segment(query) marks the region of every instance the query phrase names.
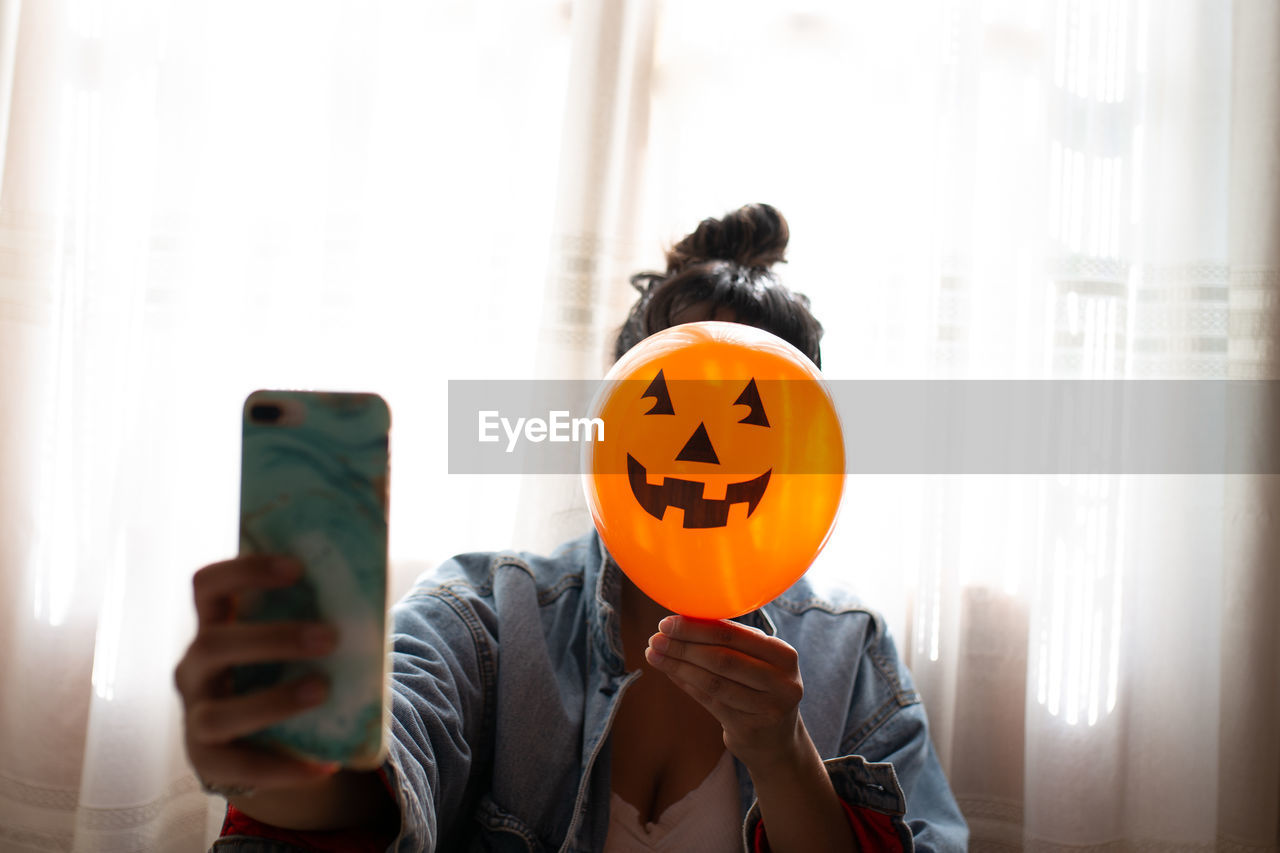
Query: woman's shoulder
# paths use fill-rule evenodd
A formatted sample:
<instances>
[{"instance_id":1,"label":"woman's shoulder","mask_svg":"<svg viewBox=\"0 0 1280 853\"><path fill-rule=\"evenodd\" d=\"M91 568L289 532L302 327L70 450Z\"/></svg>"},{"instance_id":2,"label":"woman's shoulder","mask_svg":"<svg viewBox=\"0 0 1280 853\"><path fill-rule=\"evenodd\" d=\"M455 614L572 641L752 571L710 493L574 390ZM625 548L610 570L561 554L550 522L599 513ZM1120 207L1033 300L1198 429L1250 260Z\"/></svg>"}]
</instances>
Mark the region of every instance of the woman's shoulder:
<instances>
[{"instance_id":1,"label":"woman's shoulder","mask_svg":"<svg viewBox=\"0 0 1280 853\"><path fill-rule=\"evenodd\" d=\"M812 577L806 575L770 603L766 608L781 636L799 641L811 641L823 646L861 647L866 652L893 642L888 636L887 624L881 613L869 605L846 585L828 578Z\"/></svg>"},{"instance_id":2,"label":"woman's shoulder","mask_svg":"<svg viewBox=\"0 0 1280 853\"><path fill-rule=\"evenodd\" d=\"M772 605L788 613L799 616L811 611L835 615L845 614L855 618L880 619L878 612L871 608L848 586L827 578L805 575L773 601Z\"/></svg>"},{"instance_id":3,"label":"woman's shoulder","mask_svg":"<svg viewBox=\"0 0 1280 853\"><path fill-rule=\"evenodd\" d=\"M869 606L846 585L824 578L812 579L804 578L767 606L779 636L794 646L818 682L833 685L848 679L862 687L850 687L865 708L879 707L890 698L894 699L893 707L904 707L919 701L912 679L882 614Z\"/></svg>"},{"instance_id":4,"label":"woman's shoulder","mask_svg":"<svg viewBox=\"0 0 1280 853\"><path fill-rule=\"evenodd\" d=\"M442 595L488 598L492 597L496 588L515 585L529 589L541 600L549 600L569 589L581 588L593 555L592 538L589 534L564 543L547 555L519 550L478 551L458 554L420 576L403 600Z\"/></svg>"}]
</instances>

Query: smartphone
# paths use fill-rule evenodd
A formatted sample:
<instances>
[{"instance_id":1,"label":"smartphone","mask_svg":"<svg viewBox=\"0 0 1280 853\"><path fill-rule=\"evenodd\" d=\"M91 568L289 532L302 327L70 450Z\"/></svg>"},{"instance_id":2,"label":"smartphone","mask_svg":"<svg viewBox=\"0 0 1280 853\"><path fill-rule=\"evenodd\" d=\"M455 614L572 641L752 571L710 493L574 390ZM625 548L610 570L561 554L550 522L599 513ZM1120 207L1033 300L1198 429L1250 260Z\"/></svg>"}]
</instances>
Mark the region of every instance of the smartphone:
<instances>
[{"instance_id":1,"label":"smartphone","mask_svg":"<svg viewBox=\"0 0 1280 853\"><path fill-rule=\"evenodd\" d=\"M276 620L322 621L336 627L340 635L335 651L323 660L255 664L233 668L231 680L235 693L251 692L321 670L331 685L325 703L249 737L245 740L296 757L359 769L376 769L384 760L387 717L387 539L390 411L377 394L258 390L248 396L243 406L239 554L283 554L297 559L305 567L301 581L287 588L256 591L236 601L234 619L249 622Z\"/></svg>"}]
</instances>

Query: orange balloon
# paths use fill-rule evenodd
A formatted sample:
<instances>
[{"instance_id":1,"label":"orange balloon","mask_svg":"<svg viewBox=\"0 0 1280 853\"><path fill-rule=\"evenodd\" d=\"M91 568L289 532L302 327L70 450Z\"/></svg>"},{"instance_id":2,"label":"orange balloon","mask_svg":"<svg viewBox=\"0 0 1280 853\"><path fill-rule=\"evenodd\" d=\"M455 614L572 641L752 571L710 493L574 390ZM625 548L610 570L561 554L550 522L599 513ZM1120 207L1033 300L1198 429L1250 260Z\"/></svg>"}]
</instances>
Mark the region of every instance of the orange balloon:
<instances>
[{"instance_id":1,"label":"orange balloon","mask_svg":"<svg viewBox=\"0 0 1280 853\"><path fill-rule=\"evenodd\" d=\"M584 444L584 487L590 513L606 547L628 577L648 596L674 612L700 618L733 618L771 601L803 575L831 535L842 493L845 473L843 438L835 408L818 368L795 347L768 332L743 324L708 321L673 326L643 340L613 365L592 405L591 417L603 420L603 439Z\"/></svg>"}]
</instances>

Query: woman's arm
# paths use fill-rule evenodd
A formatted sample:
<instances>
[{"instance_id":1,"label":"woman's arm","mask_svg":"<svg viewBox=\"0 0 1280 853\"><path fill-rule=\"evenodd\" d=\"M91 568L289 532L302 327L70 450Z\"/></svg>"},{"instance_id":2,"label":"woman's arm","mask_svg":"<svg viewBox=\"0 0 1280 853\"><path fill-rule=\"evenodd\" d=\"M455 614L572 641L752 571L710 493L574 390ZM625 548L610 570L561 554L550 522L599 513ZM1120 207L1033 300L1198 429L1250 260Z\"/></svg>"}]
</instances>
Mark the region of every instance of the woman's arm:
<instances>
[{"instance_id":1,"label":"woman's arm","mask_svg":"<svg viewBox=\"0 0 1280 853\"><path fill-rule=\"evenodd\" d=\"M748 766L756 792L763 823L768 829L769 848L774 851L829 850L857 850L846 811L833 786L819 754L801 720L799 724L798 741L792 753L773 766Z\"/></svg>"}]
</instances>

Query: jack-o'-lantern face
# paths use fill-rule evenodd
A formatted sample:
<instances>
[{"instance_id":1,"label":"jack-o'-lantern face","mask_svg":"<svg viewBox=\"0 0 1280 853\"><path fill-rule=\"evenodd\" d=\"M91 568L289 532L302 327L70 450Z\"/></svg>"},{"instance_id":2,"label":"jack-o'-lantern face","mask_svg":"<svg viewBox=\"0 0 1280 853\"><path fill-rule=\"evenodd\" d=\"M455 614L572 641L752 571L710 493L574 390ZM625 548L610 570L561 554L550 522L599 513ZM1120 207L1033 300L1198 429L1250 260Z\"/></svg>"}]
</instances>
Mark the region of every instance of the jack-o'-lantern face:
<instances>
[{"instance_id":1,"label":"jack-o'-lantern face","mask_svg":"<svg viewBox=\"0 0 1280 853\"><path fill-rule=\"evenodd\" d=\"M604 440L585 446L584 484L592 516L608 550L624 571L648 596L676 612L706 618L736 616L767 603L803 574L830 534L842 491L844 468L843 439L832 401L815 366L789 344L755 327L712 321L680 325L651 336L625 355L610 372L590 414L604 421Z\"/></svg>"},{"instance_id":2,"label":"jack-o'-lantern face","mask_svg":"<svg viewBox=\"0 0 1280 853\"><path fill-rule=\"evenodd\" d=\"M707 466L696 479L664 475L658 485L650 483L646 466L628 451L627 456L628 481L633 495L642 508L656 519L663 520L668 508L673 506L682 510L682 526L686 528L712 528L726 526L733 504L746 504L746 517L753 513L768 487L771 468L749 479L737 479L735 474L721 474L722 463L703 416L675 456L674 461ZM745 406L748 411L736 423L764 429L771 428L756 384L752 377L733 401L734 406ZM652 405L641 417L676 417L676 412L662 368L640 396L653 399ZM691 406L703 402L698 397L709 396L725 383L695 380L688 384ZM766 442L755 435L746 434L731 445L750 459L753 443L758 451ZM707 497L708 476L716 478L730 477L723 487L724 497Z\"/></svg>"}]
</instances>

